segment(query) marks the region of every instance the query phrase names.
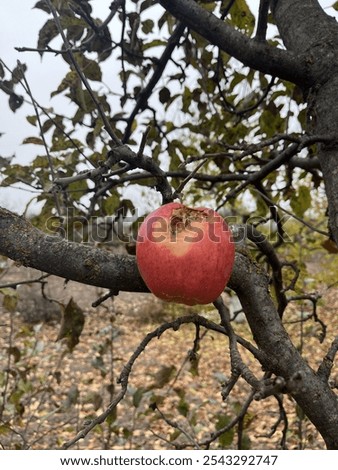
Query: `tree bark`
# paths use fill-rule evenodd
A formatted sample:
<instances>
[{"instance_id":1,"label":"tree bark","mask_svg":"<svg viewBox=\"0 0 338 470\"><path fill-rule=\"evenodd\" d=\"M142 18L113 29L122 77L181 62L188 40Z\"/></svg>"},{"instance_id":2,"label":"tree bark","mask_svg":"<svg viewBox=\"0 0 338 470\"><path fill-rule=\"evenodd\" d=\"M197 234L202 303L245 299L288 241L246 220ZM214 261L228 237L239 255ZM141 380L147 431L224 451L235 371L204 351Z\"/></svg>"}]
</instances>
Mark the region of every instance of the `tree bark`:
<instances>
[{"instance_id":1,"label":"tree bark","mask_svg":"<svg viewBox=\"0 0 338 470\"><path fill-rule=\"evenodd\" d=\"M305 76L302 85L308 104L309 122L309 133L337 134L337 139L329 145L320 144L318 156L322 171L327 195L330 231L333 238L338 245L338 105L337 97L338 89L338 26L336 21L325 13L316 0L297 1L293 0L272 0L272 11L280 34L287 49L297 54L305 55L311 74L313 83L308 90Z\"/></svg>"},{"instance_id":2,"label":"tree bark","mask_svg":"<svg viewBox=\"0 0 338 470\"><path fill-rule=\"evenodd\" d=\"M326 381L322 380L305 362L291 341L283 326L269 291L269 278L246 254L236 253L236 260L229 284L230 288L236 292L240 299L255 340L259 348L264 354L265 359L262 365L264 369L284 378L286 382L286 390L297 402L321 434L329 449L338 449L338 405L337 398ZM25 219L5 209L0 209L0 254L8 257L25 266L32 267L68 279L109 289L117 294L120 290L146 292L148 291L137 269L135 257L126 255L116 255L102 249L67 241L61 238L47 235L34 227Z\"/></svg>"}]
</instances>

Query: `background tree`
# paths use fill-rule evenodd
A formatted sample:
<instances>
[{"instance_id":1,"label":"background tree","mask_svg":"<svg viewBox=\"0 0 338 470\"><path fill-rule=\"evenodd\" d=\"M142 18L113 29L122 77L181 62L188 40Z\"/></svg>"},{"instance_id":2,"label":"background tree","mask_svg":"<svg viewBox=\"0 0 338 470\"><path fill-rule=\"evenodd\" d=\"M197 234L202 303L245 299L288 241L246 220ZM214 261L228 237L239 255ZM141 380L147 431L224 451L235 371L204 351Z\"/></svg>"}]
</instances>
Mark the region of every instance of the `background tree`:
<instances>
[{"instance_id":1,"label":"background tree","mask_svg":"<svg viewBox=\"0 0 338 470\"><path fill-rule=\"evenodd\" d=\"M256 344L235 334L225 304L219 298L214 304L220 315L220 325L211 322L201 315L183 316L150 334L124 368L119 381L121 388L106 411L84 429L68 446L87 434L96 424L104 421L125 395L132 364L148 342L166 329L189 323L228 335L231 358L231 376L221 391L225 401L241 377L253 388L250 400L274 396L281 404L284 393L291 396L320 433L329 449L338 449L338 404L330 379L338 344L337 337L315 369L308 365L283 326L287 305L297 300L308 299L313 303L312 319L316 320L317 297L308 295L302 289L307 274L300 248L304 243L314 249L323 245L329 254L320 261L334 265L338 231L337 137L338 107L335 102L338 84L337 65L338 29L335 19L327 15L316 0L261 0L255 16L245 1L143 0L114 0L105 19L93 18L91 2L44 0L35 4L49 16L38 35L37 54L53 54L69 64L69 70L52 96L65 95L72 106L61 115L35 101L25 75L26 67L21 61L12 71L2 62L0 89L8 95L10 108L14 111L28 98L36 111L26 119L35 127L35 134L25 139L25 144L34 144L42 148L31 164L25 165L2 159L2 187L20 183L40 192L36 199L42 206L41 213L29 221L5 209L0 210L0 253L22 264L65 278L109 289L106 298L121 291L144 292L146 288L138 273L133 254L118 255L110 252L104 244L114 230L121 239L120 222L129 217L137 221L137 204L125 195L130 187L147 202L141 210L182 197L187 204L207 204L223 212L231 221L238 244L235 265L229 287L238 295ZM239 351L239 344L247 349L264 370L264 375L256 376L244 362ZM107 63L120 82L111 89L103 82L102 69ZM131 227L123 235L132 254ZM216 438L228 429L226 425L215 434ZM203 441L200 446L209 446L211 442Z\"/></svg>"}]
</instances>

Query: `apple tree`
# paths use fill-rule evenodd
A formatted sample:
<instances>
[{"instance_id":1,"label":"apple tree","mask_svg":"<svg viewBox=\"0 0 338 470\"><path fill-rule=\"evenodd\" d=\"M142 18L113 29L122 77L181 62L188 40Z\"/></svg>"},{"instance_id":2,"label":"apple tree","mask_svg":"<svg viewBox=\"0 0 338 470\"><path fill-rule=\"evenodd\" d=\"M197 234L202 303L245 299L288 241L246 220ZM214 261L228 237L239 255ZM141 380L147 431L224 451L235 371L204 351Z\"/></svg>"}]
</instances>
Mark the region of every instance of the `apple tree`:
<instances>
[{"instance_id":1,"label":"apple tree","mask_svg":"<svg viewBox=\"0 0 338 470\"><path fill-rule=\"evenodd\" d=\"M4 208L0 208L0 254L49 274L108 289L106 299L122 291L147 292L147 288L138 271L134 255L135 233L140 216L162 204L181 199L187 206L207 206L220 212L232 227L236 248L235 263L228 286L231 294L237 294L253 338L239 336L222 297L213 302L220 319L217 324L196 313L166 323L145 339L142 348L163 331L187 323L226 335L232 371L219 396L226 402L238 380L245 380L251 387L250 398L231 426L240 423L251 401L275 397L283 412L283 398L289 396L316 428L328 449L338 449L338 405L333 374L338 337L332 341L314 369L287 332L288 308L297 302L311 302L310 321L319 322L325 337L325 327L317 316L318 297L307 290L307 266L305 256L319 251L318 266L326 272L316 280L334 283L338 233L338 105L335 98L338 92L338 25L317 0L262 0L250 3L244 0L112 0L104 19L94 16L94 3L86 0L39 0L34 7L44 12L47 19L37 35L37 48L18 47L19 60L13 68L1 61L0 90L7 95L13 113L29 100L35 112L26 117L33 130L23 143L36 146L36 157L28 164L1 158L1 187L19 185L35 191L41 212L30 219ZM26 75L25 55L34 53L67 63L68 70L56 89L51 91L51 106L39 102L32 94ZM140 348L125 366L118 381L121 387L105 412L86 426L66 447L88 434L97 424L103 422L126 394L129 376ZM112 233L127 247L125 254L116 254L105 246ZM239 350L244 347L261 368L259 375L248 367ZM206 449L230 427L228 423L214 431L214 439L199 442ZM61 111L52 105L63 98Z\"/></svg>"}]
</instances>

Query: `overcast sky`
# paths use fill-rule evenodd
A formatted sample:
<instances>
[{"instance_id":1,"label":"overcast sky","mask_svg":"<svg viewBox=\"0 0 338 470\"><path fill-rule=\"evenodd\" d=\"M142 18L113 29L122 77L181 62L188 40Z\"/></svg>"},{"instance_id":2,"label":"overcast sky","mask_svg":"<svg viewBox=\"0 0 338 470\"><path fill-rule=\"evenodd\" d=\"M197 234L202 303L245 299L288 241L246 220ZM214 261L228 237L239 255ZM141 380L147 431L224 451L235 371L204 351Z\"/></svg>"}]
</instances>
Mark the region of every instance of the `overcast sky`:
<instances>
[{"instance_id":1,"label":"overcast sky","mask_svg":"<svg viewBox=\"0 0 338 470\"><path fill-rule=\"evenodd\" d=\"M14 0L6 1L2 0L0 8L1 21L0 36L0 57L11 69L15 68L18 59L22 62L27 64L28 68L26 76L31 88L33 95L42 106L57 106L57 99L50 100L50 92L56 88L67 71L67 65L61 60L56 60L52 54L45 54L42 61L37 53L30 52L20 53L15 50L15 46L36 47L38 31L48 18L46 13L38 9L32 9L37 0ZM34 110L27 105L23 106L13 113L8 109L8 97L0 91L0 133L4 134L0 138L0 156L5 157L15 154L17 161L29 163L38 147L29 145L21 145L24 138L30 135L36 135L36 131L26 120L26 114L34 114ZM4 205L13 210L22 211L26 202L31 198L30 194L20 190L15 191L0 187L0 205ZM111 0L93 0L91 3L97 17L105 18L108 14ZM319 3L326 8L335 2L332 0L323 0ZM249 3L254 11L257 10L258 0L250 0ZM333 15L337 13L331 9L327 11ZM67 101L63 101L63 106L67 106Z\"/></svg>"},{"instance_id":2,"label":"overcast sky","mask_svg":"<svg viewBox=\"0 0 338 470\"><path fill-rule=\"evenodd\" d=\"M50 98L51 91L55 90L68 70L68 66L61 58L57 58L52 54L45 54L42 60L37 52L27 52L21 53L15 50L15 47L36 47L38 31L49 17L46 13L41 10L32 8L38 0L12 0L7 2L2 1L0 8L1 21L0 36L0 57L10 69L14 68L19 60L28 66L26 76L33 95L40 104L47 107L69 106L69 101L63 98L60 102L60 97ZM0 156L5 157L15 155L15 161L22 163L29 163L38 150L42 151L40 147L33 145L22 145L23 139L30 135L36 135L36 129L27 122L26 118L27 114L35 114L31 105L24 105L14 113L8 108L8 97L0 91L0 132L4 135L0 136ZM31 198L31 194L23 190L14 191L9 188L0 188L0 205L4 205L10 209L20 212L24 209L25 205ZM105 18L110 12L109 7L112 0L93 0L92 4L95 8L95 16Z\"/></svg>"}]
</instances>

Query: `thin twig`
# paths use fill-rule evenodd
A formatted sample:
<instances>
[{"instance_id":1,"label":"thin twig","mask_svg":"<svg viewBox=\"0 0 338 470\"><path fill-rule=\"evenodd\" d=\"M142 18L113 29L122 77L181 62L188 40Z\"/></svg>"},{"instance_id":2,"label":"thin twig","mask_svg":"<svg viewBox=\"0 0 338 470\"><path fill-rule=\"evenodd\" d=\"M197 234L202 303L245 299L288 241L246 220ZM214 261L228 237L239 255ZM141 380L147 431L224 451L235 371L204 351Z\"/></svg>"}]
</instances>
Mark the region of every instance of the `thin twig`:
<instances>
[{"instance_id":1,"label":"thin twig","mask_svg":"<svg viewBox=\"0 0 338 470\"><path fill-rule=\"evenodd\" d=\"M66 132L63 128L51 114L42 106L38 102L31 94L30 96L30 100L25 100L26 103L31 104L35 107L39 109L50 121L52 121L55 126L72 144L83 158L92 166L96 166L95 162L93 162L84 154L82 150L77 143L68 132ZM0 57L0 62L7 71L12 74L13 72L4 61ZM23 80L19 78L19 82L27 94L30 94ZM72 121L72 119L68 117L64 116L65 120ZM61 52L64 53L64 51Z\"/></svg>"},{"instance_id":2,"label":"thin twig","mask_svg":"<svg viewBox=\"0 0 338 470\"><path fill-rule=\"evenodd\" d=\"M142 138L139 149L137 153L137 157L139 158L143 156L144 151L148 136L149 133L151 128L149 127L151 126L147 126L147 127L142 136Z\"/></svg>"},{"instance_id":3,"label":"thin twig","mask_svg":"<svg viewBox=\"0 0 338 470\"><path fill-rule=\"evenodd\" d=\"M35 113L40 131L40 135L42 139L45 150L52 179L53 183L56 177L53 163L46 140L44 134L41 121L39 112L36 105L28 82L25 75L24 70L22 63L18 59L17 63L23 80L25 84L26 89L31 99L32 104L34 108ZM54 198L56 209L60 217L61 215L61 209L56 191L52 193Z\"/></svg>"},{"instance_id":4,"label":"thin twig","mask_svg":"<svg viewBox=\"0 0 338 470\"><path fill-rule=\"evenodd\" d=\"M38 278L30 280L19 281L5 284L0 285L0 288L12 288L16 289L18 286L27 284L38 283L46 282L42 280L50 276L50 274L44 274Z\"/></svg>"},{"instance_id":5,"label":"thin twig","mask_svg":"<svg viewBox=\"0 0 338 470\"><path fill-rule=\"evenodd\" d=\"M110 290L110 291L99 298L91 304L94 308L99 306L100 305L108 299L113 297L117 294L116 293Z\"/></svg>"},{"instance_id":6,"label":"thin twig","mask_svg":"<svg viewBox=\"0 0 338 470\"><path fill-rule=\"evenodd\" d=\"M207 161L207 159L204 159L197 165L195 169L191 171L188 175L179 185L175 191L173 197L173 199L179 198L181 197L181 193L184 188L189 181L193 178L194 178L198 171Z\"/></svg>"},{"instance_id":7,"label":"thin twig","mask_svg":"<svg viewBox=\"0 0 338 470\"><path fill-rule=\"evenodd\" d=\"M283 283L282 268L283 266L278 257L276 252L275 252L274 248L268 240L266 236L259 231L251 224L246 224L245 227L248 238L256 244L256 245L266 257L268 262L272 269L272 274L273 282L278 303L278 312L281 318L287 305L287 300Z\"/></svg>"},{"instance_id":8,"label":"thin twig","mask_svg":"<svg viewBox=\"0 0 338 470\"><path fill-rule=\"evenodd\" d=\"M283 212L298 221L305 226L309 228L313 231L325 236L329 238L329 233L311 225L311 224L295 214L289 211L268 197L259 190L256 188L252 188L252 190L260 194L261 197L271 204L275 206Z\"/></svg>"},{"instance_id":9,"label":"thin twig","mask_svg":"<svg viewBox=\"0 0 338 470\"><path fill-rule=\"evenodd\" d=\"M181 37L186 27L184 23L178 22L176 27L172 35L168 40L165 48L162 55L158 60L156 66L152 75L147 85L140 92L135 106L128 119L126 128L123 139L123 142L127 142L132 132L132 125L136 116L140 110L144 109L153 90L156 85L161 78L164 70L166 66L169 61L174 50L179 43Z\"/></svg>"},{"instance_id":10,"label":"thin twig","mask_svg":"<svg viewBox=\"0 0 338 470\"><path fill-rule=\"evenodd\" d=\"M294 156L303 149L315 143L332 143L337 140L337 136L329 134L327 135L314 135L310 136L306 135L302 137L300 141L298 140L287 147L271 160L270 160L257 171L251 174L238 186L229 191L224 200L218 207L216 210L223 206L225 204L231 199L235 197L246 188L250 185L254 186L259 181L261 181L271 173L285 164Z\"/></svg>"},{"instance_id":11,"label":"thin twig","mask_svg":"<svg viewBox=\"0 0 338 470\"><path fill-rule=\"evenodd\" d=\"M85 438L88 433L97 425L103 423L110 414L123 399L127 391L129 377L135 362L151 341L156 338L160 338L165 331L172 329L177 332L181 325L188 323L198 323L207 328L218 332L227 336L226 330L221 326L214 323L199 315L193 314L177 318L171 322L165 323L146 335L146 336L135 350L124 367L119 376L118 382L121 386L121 390L118 392L105 411L87 424L85 426L75 437L63 444L62 449L68 449L81 439ZM263 361L263 358L260 352L252 345L246 341L236 336L236 340L245 347L259 360Z\"/></svg>"},{"instance_id":12,"label":"thin twig","mask_svg":"<svg viewBox=\"0 0 338 470\"><path fill-rule=\"evenodd\" d=\"M179 431L189 440L195 449L200 449L199 445L193 437L181 426L176 422L165 416L163 412L159 409L156 403L154 405L154 411L156 410L160 415L163 420L171 427L178 430Z\"/></svg>"},{"instance_id":13,"label":"thin twig","mask_svg":"<svg viewBox=\"0 0 338 470\"><path fill-rule=\"evenodd\" d=\"M200 447L201 446L208 446L223 434L225 433L234 427L245 415L254 398L254 391L251 391L247 397L238 415L227 424L225 426L211 434L211 436L199 442Z\"/></svg>"}]
</instances>

